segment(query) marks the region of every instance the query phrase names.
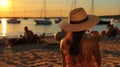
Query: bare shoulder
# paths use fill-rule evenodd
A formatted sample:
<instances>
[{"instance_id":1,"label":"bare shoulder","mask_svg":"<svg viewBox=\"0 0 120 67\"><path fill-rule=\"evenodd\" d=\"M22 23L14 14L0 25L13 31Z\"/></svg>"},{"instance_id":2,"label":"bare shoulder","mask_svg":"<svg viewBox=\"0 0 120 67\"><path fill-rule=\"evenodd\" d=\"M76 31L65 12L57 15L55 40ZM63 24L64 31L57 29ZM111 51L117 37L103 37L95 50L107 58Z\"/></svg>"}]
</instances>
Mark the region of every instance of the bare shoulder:
<instances>
[{"instance_id":1,"label":"bare shoulder","mask_svg":"<svg viewBox=\"0 0 120 67\"><path fill-rule=\"evenodd\" d=\"M99 41L94 39L89 39L83 38L81 41L81 43L86 45L89 46L89 45L92 46L97 46L99 43Z\"/></svg>"},{"instance_id":2,"label":"bare shoulder","mask_svg":"<svg viewBox=\"0 0 120 67\"><path fill-rule=\"evenodd\" d=\"M90 54L92 52L99 48L99 42L96 40L87 39L83 39L82 38L81 43L83 46L82 45L83 49L83 52L86 51L84 52L89 51Z\"/></svg>"},{"instance_id":3,"label":"bare shoulder","mask_svg":"<svg viewBox=\"0 0 120 67\"><path fill-rule=\"evenodd\" d=\"M60 48L61 50L64 42L63 38L60 42Z\"/></svg>"}]
</instances>

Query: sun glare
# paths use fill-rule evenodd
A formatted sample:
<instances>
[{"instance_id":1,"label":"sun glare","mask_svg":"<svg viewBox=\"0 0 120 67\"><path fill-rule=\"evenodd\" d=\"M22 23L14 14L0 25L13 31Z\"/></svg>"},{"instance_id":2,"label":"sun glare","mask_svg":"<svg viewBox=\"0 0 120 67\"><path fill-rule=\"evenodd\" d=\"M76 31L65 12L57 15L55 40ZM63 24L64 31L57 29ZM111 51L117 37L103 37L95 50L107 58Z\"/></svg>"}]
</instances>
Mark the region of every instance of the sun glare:
<instances>
[{"instance_id":1,"label":"sun glare","mask_svg":"<svg viewBox=\"0 0 120 67\"><path fill-rule=\"evenodd\" d=\"M2 36L6 36L6 22L7 24L6 19L1 19L2 23Z\"/></svg>"},{"instance_id":2,"label":"sun glare","mask_svg":"<svg viewBox=\"0 0 120 67\"><path fill-rule=\"evenodd\" d=\"M7 6L8 5L8 1L6 0L0 0L0 5L3 6Z\"/></svg>"}]
</instances>

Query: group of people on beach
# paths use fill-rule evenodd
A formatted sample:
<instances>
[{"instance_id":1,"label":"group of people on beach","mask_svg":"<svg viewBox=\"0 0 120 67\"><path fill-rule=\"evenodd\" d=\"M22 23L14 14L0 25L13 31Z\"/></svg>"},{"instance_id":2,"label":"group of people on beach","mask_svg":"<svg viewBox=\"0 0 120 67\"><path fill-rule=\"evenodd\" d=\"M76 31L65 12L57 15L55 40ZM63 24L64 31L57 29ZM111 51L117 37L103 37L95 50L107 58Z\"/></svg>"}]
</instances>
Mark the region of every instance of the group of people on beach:
<instances>
[{"instance_id":1,"label":"group of people on beach","mask_svg":"<svg viewBox=\"0 0 120 67\"><path fill-rule=\"evenodd\" d=\"M24 28L25 33L24 31L24 34L23 39L25 39L25 43L29 43L28 44L32 43L36 43L40 42L39 36L36 34L34 34L31 30L30 31L26 25Z\"/></svg>"},{"instance_id":2,"label":"group of people on beach","mask_svg":"<svg viewBox=\"0 0 120 67\"><path fill-rule=\"evenodd\" d=\"M107 24L106 26L107 28L108 29L99 33L98 31L91 31L91 33L89 34L91 34L98 39L100 39L100 37L108 37L113 38L117 36L118 35L119 36L120 35L120 31L117 26L116 26L112 24Z\"/></svg>"},{"instance_id":3,"label":"group of people on beach","mask_svg":"<svg viewBox=\"0 0 120 67\"><path fill-rule=\"evenodd\" d=\"M86 10L85 12L84 8L80 7L81 8L76 8L72 10L71 11L69 14L69 19L67 20L65 20L59 23L59 26L64 34L62 36L64 37L59 38L59 35L61 35L61 32L55 36L56 39L60 41L60 50L62 57L62 61L63 67L100 67L101 65L101 56L99 46L99 40L95 38L98 36L92 37L87 37L85 33L92 27L98 24L99 22L99 17L98 17L94 15L87 15ZM32 43L40 42L39 36L36 34L35 34L30 30L29 30L27 26L24 27L25 33L24 31L24 36L20 35L22 36L15 42L19 42L20 40L24 42L29 44ZM108 33L108 36L112 37L116 36L116 31L114 30L118 30L118 28L113 26L113 25L108 24L110 25L107 25L108 30L107 35ZM99 34L95 34L93 35L97 35ZM45 33L44 34L45 36Z\"/></svg>"},{"instance_id":4,"label":"group of people on beach","mask_svg":"<svg viewBox=\"0 0 120 67\"><path fill-rule=\"evenodd\" d=\"M114 24L107 24L108 31L107 32L108 37L116 37L116 35L117 35L119 31L118 27L113 25Z\"/></svg>"},{"instance_id":5,"label":"group of people on beach","mask_svg":"<svg viewBox=\"0 0 120 67\"><path fill-rule=\"evenodd\" d=\"M43 38L44 40L45 33L41 34L41 36L39 36L36 34L35 34L29 29L28 28L26 25L24 28L24 35L20 35L20 37L16 39L17 38L14 38L10 39L8 44L14 45L19 44L26 44L39 43L44 41Z\"/></svg>"}]
</instances>

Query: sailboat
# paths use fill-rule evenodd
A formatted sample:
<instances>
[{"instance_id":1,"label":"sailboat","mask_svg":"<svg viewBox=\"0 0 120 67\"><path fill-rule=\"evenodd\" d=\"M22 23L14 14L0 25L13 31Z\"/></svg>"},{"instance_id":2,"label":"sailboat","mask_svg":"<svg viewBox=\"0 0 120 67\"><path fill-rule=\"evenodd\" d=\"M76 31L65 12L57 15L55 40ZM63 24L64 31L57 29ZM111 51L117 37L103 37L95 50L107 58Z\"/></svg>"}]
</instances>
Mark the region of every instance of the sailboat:
<instances>
[{"instance_id":1,"label":"sailboat","mask_svg":"<svg viewBox=\"0 0 120 67\"><path fill-rule=\"evenodd\" d=\"M58 18L55 19L55 23L60 23L58 22L62 21L62 18L59 18L62 17L61 15L61 11L60 10L60 17Z\"/></svg>"},{"instance_id":2,"label":"sailboat","mask_svg":"<svg viewBox=\"0 0 120 67\"><path fill-rule=\"evenodd\" d=\"M8 23L13 23L13 24L15 23L16 24L16 23L20 23L21 21L16 18L12 17L12 18L7 20ZM14 17L14 8L13 8L12 14L13 14ZM13 3L13 6L12 7L14 7L14 3ZM14 2L14 1L13 1Z\"/></svg>"},{"instance_id":3,"label":"sailboat","mask_svg":"<svg viewBox=\"0 0 120 67\"><path fill-rule=\"evenodd\" d=\"M22 22L16 18L12 18L6 21L9 23L13 23L14 24Z\"/></svg>"},{"instance_id":4,"label":"sailboat","mask_svg":"<svg viewBox=\"0 0 120 67\"><path fill-rule=\"evenodd\" d=\"M107 21L102 18L100 18L100 20L98 24L96 25L102 25L111 23L110 22L110 20L107 20ZM94 0L92 0L92 2L91 13L94 14Z\"/></svg>"},{"instance_id":5,"label":"sailboat","mask_svg":"<svg viewBox=\"0 0 120 67\"><path fill-rule=\"evenodd\" d=\"M44 14L43 18L45 19L35 20L33 21L35 21L37 25L49 25L53 23L47 18L46 17L46 0L42 1L45 3L43 3L43 7L44 11L43 9Z\"/></svg>"},{"instance_id":6,"label":"sailboat","mask_svg":"<svg viewBox=\"0 0 120 67\"><path fill-rule=\"evenodd\" d=\"M58 23L63 20L61 18L57 18L56 20L55 18L55 23Z\"/></svg>"},{"instance_id":7,"label":"sailboat","mask_svg":"<svg viewBox=\"0 0 120 67\"><path fill-rule=\"evenodd\" d=\"M110 20L105 20L101 18L100 19L100 20L98 24L96 25L105 25L103 24L107 25L105 24L110 24Z\"/></svg>"}]
</instances>

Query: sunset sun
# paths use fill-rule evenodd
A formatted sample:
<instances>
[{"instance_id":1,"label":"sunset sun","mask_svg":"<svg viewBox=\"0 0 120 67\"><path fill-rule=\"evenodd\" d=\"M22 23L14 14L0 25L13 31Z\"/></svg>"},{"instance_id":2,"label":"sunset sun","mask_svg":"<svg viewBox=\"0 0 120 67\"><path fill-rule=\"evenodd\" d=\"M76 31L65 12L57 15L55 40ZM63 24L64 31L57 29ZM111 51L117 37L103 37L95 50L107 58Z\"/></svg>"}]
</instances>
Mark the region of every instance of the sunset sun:
<instances>
[{"instance_id":1,"label":"sunset sun","mask_svg":"<svg viewBox=\"0 0 120 67\"><path fill-rule=\"evenodd\" d=\"M8 6L9 2L6 0L0 0L0 5L3 6Z\"/></svg>"}]
</instances>

